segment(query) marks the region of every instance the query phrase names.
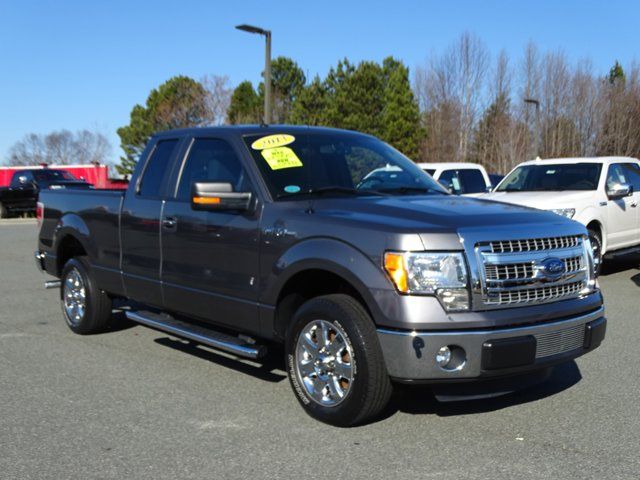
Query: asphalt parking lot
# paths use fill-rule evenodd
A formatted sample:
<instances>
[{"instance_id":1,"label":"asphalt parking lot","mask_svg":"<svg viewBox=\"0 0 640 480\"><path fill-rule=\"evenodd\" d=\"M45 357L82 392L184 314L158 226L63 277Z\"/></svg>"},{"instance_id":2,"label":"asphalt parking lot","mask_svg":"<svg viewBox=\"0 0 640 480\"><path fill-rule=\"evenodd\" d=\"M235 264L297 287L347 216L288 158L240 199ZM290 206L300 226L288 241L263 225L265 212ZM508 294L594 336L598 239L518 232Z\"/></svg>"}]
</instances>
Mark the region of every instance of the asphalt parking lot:
<instances>
[{"instance_id":1,"label":"asphalt parking lot","mask_svg":"<svg viewBox=\"0 0 640 480\"><path fill-rule=\"evenodd\" d=\"M36 270L32 257L36 239L36 225L32 220L0 222L0 477L8 479L133 479L338 478L539 479L640 479L640 256L609 263L601 280L608 311L608 336L599 350L557 369L549 382L532 390L489 400L439 404L427 388L409 388L396 395L385 417L373 424L346 430L322 425L305 415L290 390L279 355L273 355L262 365L187 345L164 334L139 326L128 326L118 331L86 338L72 334L63 323L57 299L58 292L41 288L45 277Z\"/></svg>"}]
</instances>

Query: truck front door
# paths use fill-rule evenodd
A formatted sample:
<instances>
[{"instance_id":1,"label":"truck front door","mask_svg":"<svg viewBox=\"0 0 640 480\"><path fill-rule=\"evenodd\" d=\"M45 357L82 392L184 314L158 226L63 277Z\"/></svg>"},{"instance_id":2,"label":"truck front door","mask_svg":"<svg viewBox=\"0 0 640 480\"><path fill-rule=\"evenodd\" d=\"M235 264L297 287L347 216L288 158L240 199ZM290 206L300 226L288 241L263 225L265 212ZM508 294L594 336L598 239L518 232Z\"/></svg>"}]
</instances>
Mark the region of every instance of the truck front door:
<instances>
[{"instance_id":1,"label":"truck front door","mask_svg":"<svg viewBox=\"0 0 640 480\"><path fill-rule=\"evenodd\" d=\"M608 250L622 248L636 244L638 241L638 204L640 201L640 192L634 188L633 193L626 197L609 199L607 203L607 225L608 229L607 236ZM607 190L617 184L627 184L634 187L634 179L640 186L640 176L634 168L634 164L624 163L615 163L610 165L607 174L605 188Z\"/></svg>"},{"instance_id":2,"label":"truck front door","mask_svg":"<svg viewBox=\"0 0 640 480\"><path fill-rule=\"evenodd\" d=\"M227 325L239 330L259 332L258 318L259 218L259 208L252 212L222 211L202 211L191 209L191 187L194 182L219 182L230 183L235 191L255 191L233 147L224 138L192 138L185 162L181 169L173 197L168 198L164 207L162 223L162 272L163 292L166 309L197 317L205 321Z\"/></svg>"}]
</instances>

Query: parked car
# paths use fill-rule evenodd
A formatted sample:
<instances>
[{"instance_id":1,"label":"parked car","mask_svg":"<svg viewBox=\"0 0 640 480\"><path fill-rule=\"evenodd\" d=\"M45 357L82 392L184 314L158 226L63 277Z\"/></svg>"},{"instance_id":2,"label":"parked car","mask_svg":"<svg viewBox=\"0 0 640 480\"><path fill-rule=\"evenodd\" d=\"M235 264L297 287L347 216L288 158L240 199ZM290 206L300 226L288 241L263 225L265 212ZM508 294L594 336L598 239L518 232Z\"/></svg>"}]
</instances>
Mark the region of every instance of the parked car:
<instances>
[{"instance_id":1,"label":"parked car","mask_svg":"<svg viewBox=\"0 0 640 480\"><path fill-rule=\"evenodd\" d=\"M22 213L35 213L38 196L40 191L44 189L81 188L91 188L91 185L84 181L77 179L67 171L58 169L23 169L15 172L8 187L0 187L0 218L5 218L11 214Z\"/></svg>"},{"instance_id":2,"label":"parked car","mask_svg":"<svg viewBox=\"0 0 640 480\"><path fill-rule=\"evenodd\" d=\"M627 253L640 248L640 216L638 206L640 199L640 163L636 158L620 157L598 157L594 158L565 158L524 162L511 171L494 191L483 198L548 210L579 222L587 227L595 253L596 262L599 267L604 254L615 255Z\"/></svg>"},{"instance_id":3,"label":"parked car","mask_svg":"<svg viewBox=\"0 0 640 480\"><path fill-rule=\"evenodd\" d=\"M112 321L112 298L133 299L125 313L129 319L179 337L255 360L265 355L271 342L284 343L288 374L294 392L303 408L318 420L346 427L375 418L389 401L393 383L429 383L441 392L456 385L462 388L519 388L545 379L554 365L571 360L596 348L604 337L606 325L602 296L597 285L588 236L584 226L552 213L452 195L397 150L373 137L339 129L280 126L224 127L168 131L153 136L139 161L127 191L42 190L37 265L60 280L60 296L65 322L78 335L105 331ZM368 183L362 181L371 171L393 168L396 176Z\"/></svg>"},{"instance_id":4,"label":"parked car","mask_svg":"<svg viewBox=\"0 0 640 480\"><path fill-rule=\"evenodd\" d=\"M418 166L430 175L452 193L459 195L477 196L491 190L492 185L489 176L483 166L475 163L418 163Z\"/></svg>"}]
</instances>

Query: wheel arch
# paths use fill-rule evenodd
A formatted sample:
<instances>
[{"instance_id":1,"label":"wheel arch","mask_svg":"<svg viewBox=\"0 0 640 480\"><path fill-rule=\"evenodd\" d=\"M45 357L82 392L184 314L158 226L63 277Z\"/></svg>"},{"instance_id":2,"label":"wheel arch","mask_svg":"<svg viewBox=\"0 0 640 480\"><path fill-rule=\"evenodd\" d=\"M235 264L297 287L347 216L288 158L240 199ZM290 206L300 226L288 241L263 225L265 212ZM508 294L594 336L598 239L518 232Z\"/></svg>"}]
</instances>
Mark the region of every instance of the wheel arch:
<instances>
[{"instance_id":1,"label":"wheel arch","mask_svg":"<svg viewBox=\"0 0 640 480\"><path fill-rule=\"evenodd\" d=\"M376 324L382 313L375 300L375 290L393 288L381 269L365 254L351 246L342 242L329 239L314 239L298 244L288 251L276 262L267 284L271 286L265 294L265 303L275 306L273 317L273 329L275 337L280 339L284 338L290 319L300 305L311 298L332 293L345 293L356 299L370 315Z\"/></svg>"}]
</instances>

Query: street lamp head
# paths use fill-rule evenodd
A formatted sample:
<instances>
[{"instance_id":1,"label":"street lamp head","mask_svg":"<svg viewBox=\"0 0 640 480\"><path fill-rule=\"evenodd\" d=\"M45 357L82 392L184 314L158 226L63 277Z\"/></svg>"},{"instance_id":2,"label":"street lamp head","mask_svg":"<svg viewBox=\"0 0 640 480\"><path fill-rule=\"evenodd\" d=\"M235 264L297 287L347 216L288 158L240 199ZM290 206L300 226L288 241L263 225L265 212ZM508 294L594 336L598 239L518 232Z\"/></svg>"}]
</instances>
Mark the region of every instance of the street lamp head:
<instances>
[{"instance_id":1,"label":"street lamp head","mask_svg":"<svg viewBox=\"0 0 640 480\"><path fill-rule=\"evenodd\" d=\"M531 98L525 98L524 101L526 103L534 104L537 108L540 104L540 103L537 99Z\"/></svg>"},{"instance_id":2,"label":"street lamp head","mask_svg":"<svg viewBox=\"0 0 640 480\"><path fill-rule=\"evenodd\" d=\"M270 31L255 26L244 24L242 24L235 27L236 29L251 33L260 34L265 36L270 34Z\"/></svg>"}]
</instances>

